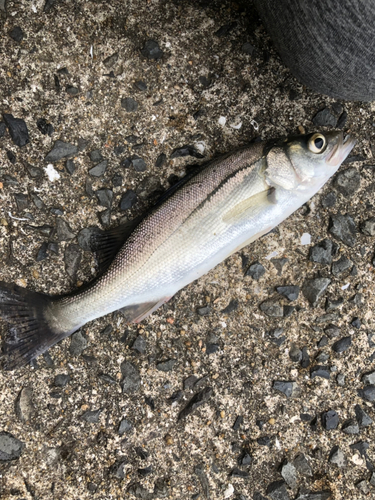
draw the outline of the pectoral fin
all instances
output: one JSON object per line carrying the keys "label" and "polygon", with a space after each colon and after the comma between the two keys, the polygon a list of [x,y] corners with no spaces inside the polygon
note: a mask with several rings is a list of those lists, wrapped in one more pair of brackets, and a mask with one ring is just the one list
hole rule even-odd
{"label": "pectoral fin", "polygon": [[238,222],[242,218],[246,217],[248,213],[257,212],[266,206],[276,203],[275,192],[275,188],[272,187],[266,190],[257,193],[242,201],[237,204],[227,212],[223,215],[223,221],[227,223],[231,223]]}

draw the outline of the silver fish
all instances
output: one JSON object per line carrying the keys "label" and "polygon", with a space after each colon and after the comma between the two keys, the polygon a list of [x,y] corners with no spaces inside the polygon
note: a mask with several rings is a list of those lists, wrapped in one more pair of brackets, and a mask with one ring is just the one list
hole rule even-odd
{"label": "silver fish", "polygon": [[330,132],[293,137],[286,140],[252,144],[213,161],[193,175],[183,180],[145,216],[131,227],[125,225],[105,233],[93,242],[103,263],[104,271],[91,283],[66,296],[50,296],[25,289],[14,284],[0,283],[0,315],[11,324],[4,348],[7,369],[13,369],[31,360],[90,321],[117,310],[122,310],[129,322],[140,322],[173,296],[177,291],[203,275],[226,258],[274,228],[313,196],[336,171],[354,146],[355,140],[349,137],[344,140],[342,132]]}

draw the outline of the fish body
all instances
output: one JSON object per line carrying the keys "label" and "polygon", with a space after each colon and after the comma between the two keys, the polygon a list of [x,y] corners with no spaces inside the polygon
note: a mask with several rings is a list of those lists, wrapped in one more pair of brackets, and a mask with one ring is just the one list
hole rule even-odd
{"label": "fish body", "polygon": [[136,225],[128,236],[126,227],[105,234],[95,242],[99,252],[103,252],[108,260],[112,252],[116,254],[107,269],[90,284],[67,296],[53,297],[26,290],[11,284],[0,282],[0,314],[12,325],[5,348],[8,358],[8,368],[12,369],[32,359],[88,322],[116,310],[122,310],[129,321],[140,321],[189,283],[199,278],[230,255],[271,230],[312,197],[336,171],[356,142],[352,139],[343,140],[342,132],[331,132],[326,134],[314,134],[271,143],[256,143],[213,161],[179,186],[172,194],[159,203]]}

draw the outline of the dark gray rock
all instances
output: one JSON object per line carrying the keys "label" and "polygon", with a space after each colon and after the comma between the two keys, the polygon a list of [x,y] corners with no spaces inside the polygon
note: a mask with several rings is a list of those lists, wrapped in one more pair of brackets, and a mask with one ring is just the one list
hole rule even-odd
{"label": "dark gray rock", "polygon": [[78,147],[72,144],[64,142],[58,139],[54,144],[52,149],[45,158],[45,161],[50,162],[56,162],[61,160],[61,159],[75,155],[78,153]]}
{"label": "dark gray rock", "polygon": [[282,273],[283,268],[288,261],[288,259],[286,258],[280,258],[276,259],[271,259],[271,262],[277,270],[279,277]]}
{"label": "dark gray rock", "polygon": [[327,334],[330,339],[335,338],[340,335],[341,331],[339,327],[338,326],[333,324],[329,324],[324,330],[326,334]]}
{"label": "dark gray rock", "polygon": [[237,310],[239,305],[239,304],[238,300],[234,299],[231,299],[228,305],[223,309],[221,311],[222,314],[230,314]]}
{"label": "dark gray rock", "polygon": [[72,176],[76,168],[74,161],[70,159],[68,159],[65,164],[66,171]]}
{"label": "dark gray rock", "polygon": [[303,368],[307,368],[310,364],[310,357],[306,346],[305,345],[302,349],[302,353],[301,366]]}
{"label": "dark gray rock", "polygon": [[121,370],[123,377],[121,384],[123,393],[129,394],[138,390],[140,386],[141,382],[141,377],[138,368],[133,364],[125,360],[121,365]]}
{"label": "dark gray rock", "polygon": [[349,337],[345,337],[339,340],[332,345],[332,350],[336,352],[336,353],[340,353],[344,352],[351,346],[352,340],[351,336],[347,336]]}
{"label": "dark gray rock", "polygon": [[6,130],[6,126],[5,122],[0,121],[0,138],[2,138],[5,134]]}
{"label": "dark gray rock", "polygon": [[143,49],[142,48],[141,52],[143,56],[149,59],[156,60],[161,59],[163,55],[163,51],[160,48],[158,42],[152,39],[150,39],[145,42]]}
{"label": "dark gray rock", "polygon": [[158,168],[160,168],[166,163],[167,159],[166,155],[163,153],[161,153],[157,158],[155,163],[155,167]]}
{"label": "dark gray rock", "polygon": [[20,212],[28,208],[29,201],[27,196],[25,194],[21,193],[15,193],[14,196],[17,207],[17,210]]}
{"label": "dark gray rock", "polygon": [[104,233],[99,228],[95,226],[90,226],[90,227],[82,229],[78,234],[77,240],[80,247],[85,251],[92,252],[94,247],[95,237]]}
{"label": "dark gray rock", "polygon": [[121,106],[128,112],[133,112],[137,111],[138,107],[138,103],[134,99],[130,97],[126,97],[121,100]]}
{"label": "dark gray rock", "polygon": [[337,428],[339,424],[339,417],[336,411],[332,410],[328,410],[328,411],[322,413],[321,418],[322,423],[323,427],[327,430],[332,430],[337,429]]}
{"label": "dark gray rock", "polygon": [[80,249],[78,245],[74,244],[71,244],[66,247],[64,255],[65,269],[66,272],[73,281],[75,281],[77,272],[82,258]]}
{"label": "dark gray rock", "polygon": [[23,387],[19,393],[15,403],[15,408],[16,414],[20,421],[25,423],[31,421],[35,415],[36,412],[33,401],[33,393],[32,388],[28,387]]}
{"label": "dark gray rock", "polygon": [[273,389],[274,389],[282,393],[288,398],[297,396],[300,392],[300,388],[296,382],[278,381],[274,381],[273,385]]}
{"label": "dark gray rock", "polygon": [[19,458],[25,445],[24,443],[16,438],[11,434],[7,432],[1,431],[0,434],[0,461],[7,461],[14,460]]}
{"label": "dark gray rock", "polygon": [[294,466],[300,475],[303,476],[311,477],[313,476],[313,472],[304,454],[300,453],[294,458],[293,463]]}
{"label": "dark gray rock", "polygon": [[112,181],[113,187],[121,187],[123,182],[123,177],[121,176],[122,175],[116,174],[112,177]]}
{"label": "dark gray rock", "polygon": [[292,361],[297,363],[301,362],[302,358],[302,352],[295,344],[291,344],[291,346],[289,352],[289,356]]}
{"label": "dark gray rock", "polygon": [[171,359],[164,361],[156,364],[156,368],[160,371],[167,372],[171,371],[177,362],[177,360],[175,359]]}
{"label": "dark gray rock", "polygon": [[140,354],[144,354],[146,351],[146,346],[147,346],[145,338],[141,335],[138,335],[134,342],[132,346],[132,349],[140,353]]}
{"label": "dark gray rock", "polygon": [[69,350],[71,355],[75,356],[79,356],[87,347],[87,340],[85,336],[79,331],[76,331],[71,337],[71,341]]}
{"label": "dark gray rock", "polygon": [[60,216],[64,214],[64,210],[62,208],[58,207],[51,207],[50,210],[49,210],[52,215]]}
{"label": "dark gray rock", "polygon": [[43,9],[45,13],[47,13],[51,10],[55,3],[56,3],[60,0],[46,0],[45,4],[44,5],[44,9]]}
{"label": "dark gray rock", "polygon": [[[270,340],[278,346],[282,345],[286,338],[283,334],[283,328],[277,328],[272,330],[268,333]],[[284,309],[285,311],[285,306]]]}
{"label": "dark gray rock", "polygon": [[27,126],[24,120],[19,118],[14,118],[13,114],[7,114],[3,114],[4,121],[9,131],[12,140],[18,147],[22,147],[30,142],[29,137]]}
{"label": "dark gray rock", "polygon": [[188,390],[193,388],[198,379],[195,375],[192,375],[188,377],[184,380],[184,386],[183,384],[184,390]]}
{"label": "dark gray rock", "polygon": [[99,162],[103,160],[104,159],[100,150],[98,149],[96,150],[94,150],[89,153],[90,159],[93,162]]}
{"label": "dark gray rock", "polygon": [[363,375],[362,380],[363,384],[366,385],[374,385],[375,383],[375,371],[372,372],[368,373],[367,373]]}
{"label": "dark gray rock", "polygon": [[54,128],[52,124],[47,122],[46,119],[42,118],[37,120],[37,126],[43,135],[47,135],[52,136],[54,131]]}
{"label": "dark gray rock", "polygon": [[362,223],[360,227],[361,232],[367,236],[375,236],[375,217],[371,217]]}
{"label": "dark gray rock", "polygon": [[249,268],[247,270],[245,274],[245,276],[249,276],[255,280],[257,281],[264,275],[266,271],[263,265],[258,262],[254,262],[256,263],[251,264]]}
{"label": "dark gray rock", "polygon": [[361,456],[365,456],[367,455],[367,451],[369,448],[369,443],[364,441],[358,441],[358,442],[351,445],[350,444],[350,449],[355,450],[359,452]]}
{"label": "dark gray rock", "polygon": [[326,500],[330,499],[332,495],[331,491],[327,490],[322,491],[306,492],[302,492],[294,499],[297,500]]}
{"label": "dark gray rock", "polygon": [[361,326],[361,320],[357,317],[356,317],[351,321],[351,325],[354,327],[359,329]]}
{"label": "dark gray rock", "polygon": [[310,249],[309,256],[310,261],[319,263],[323,265],[328,265],[332,263],[332,257],[336,250],[337,246],[334,245],[331,240],[324,239]]}
{"label": "dark gray rock", "polygon": [[189,145],[185,145],[180,147],[173,150],[170,156],[171,159],[176,159],[174,158],[190,156],[197,158],[203,158],[204,156],[196,150],[194,146]]}
{"label": "dark gray rock", "polygon": [[36,261],[39,262],[46,259],[48,255],[48,244],[47,242],[43,242],[41,246],[39,248],[36,257]]}
{"label": "dark gray rock", "polygon": [[129,494],[125,496],[134,495],[136,499],[144,500],[150,500],[154,498],[155,498],[151,492],[150,492],[144,487],[139,483],[133,483],[128,487],[127,492]]}
{"label": "dark gray rock", "polygon": [[270,317],[283,317],[283,306],[279,304],[280,303],[274,300],[267,300],[260,304],[260,310]]}
{"label": "dark gray rock", "polygon": [[336,215],[332,215],[330,219],[329,232],[334,236],[345,244],[350,247],[354,246],[356,242],[356,234],[357,230],[356,225],[353,219],[350,215],[344,215],[338,214]]}
{"label": "dark gray rock", "polygon": [[325,347],[328,343],[328,337],[325,335],[323,335],[317,344],[317,347],[320,348]]}
{"label": "dark gray rock", "polygon": [[337,190],[345,196],[350,196],[354,194],[360,187],[360,183],[361,177],[358,171],[354,167],[350,167],[345,170],[338,173],[334,181],[334,184]]}
{"label": "dark gray rock", "polygon": [[286,483],[283,481],[276,481],[272,483],[267,487],[266,494],[273,500],[289,500],[290,498],[286,488]]}
{"label": "dark gray rock", "polygon": [[325,108],[322,110],[318,111],[315,115],[312,120],[315,126],[321,126],[336,127],[337,122],[337,118],[332,114],[330,109],[329,108]]}
{"label": "dark gray rock", "polygon": [[251,43],[247,42],[246,42],[242,45],[241,49],[244,53],[251,56],[254,52],[255,48]]}
{"label": "dark gray rock", "polygon": [[120,202],[120,209],[123,210],[127,210],[133,207],[136,203],[138,199],[138,197],[135,191],[129,189],[123,194],[121,199]]}
{"label": "dark gray rock", "polygon": [[113,191],[107,188],[103,188],[101,189],[100,189],[95,192],[95,196],[97,197],[99,205],[100,205],[106,208],[111,208],[114,194],[113,195]]}
{"label": "dark gray rock", "polygon": [[329,208],[334,206],[337,200],[336,195],[334,192],[329,192],[323,197],[321,202],[324,209],[325,208]]}
{"label": "dark gray rock", "polygon": [[196,309],[199,316],[206,316],[210,314],[211,310],[212,309],[208,306],[207,306]]}
{"label": "dark gray rock", "polygon": [[70,227],[67,222],[60,218],[57,218],[56,223],[56,233],[57,239],[59,242],[63,241],[67,241],[73,239],[75,236],[75,234]]}
{"label": "dark gray rock", "polygon": [[103,211],[98,213],[99,223],[105,227],[109,226],[111,221],[111,213],[110,209],[107,209]]}
{"label": "dark gray rock", "polygon": [[297,487],[297,471],[293,463],[289,462],[284,462],[281,469],[281,474],[288,486],[293,489]]}
{"label": "dark gray rock", "polygon": [[178,420],[184,419],[189,415],[197,408],[209,400],[213,393],[213,389],[210,387],[206,387],[201,391],[195,394],[188,403],[183,410],[179,413]]}
{"label": "dark gray rock", "polygon": [[68,95],[75,96],[79,94],[80,93],[80,89],[76,87],[71,85],[67,85],[65,89]]}
{"label": "dark gray rock", "polygon": [[368,401],[370,402],[374,402],[375,400],[375,385],[367,385],[364,389],[360,389],[358,392],[358,393],[363,399]]}
{"label": "dark gray rock", "polygon": [[317,306],[319,300],[322,296],[331,282],[330,278],[317,278],[305,280],[302,288],[302,292],[305,297],[313,307]]}
{"label": "dark gray rock", "polygon": [[87,176],[85,183],[85,189],[86,193],[90,198],[94,196],[93,188],[92,186],[92,182],[90,178],[88,177]]}
{"label": "dark gray rock", "polygon": [[69,374],[57,374],[54,380],[54,384],[56,387],[60,387],[63,388],[70,382],[71,378]]}
{"label": "dark gray rock", "polygon": [[370,492],[370,490],[367,481],[363,479],[364,480],[361,480],[355,484],[356,488],[364,495],[368,496]]}
{"label": "dark gray rock", "polygon": [[133,155],[131,158],[131,164],[136,171],[138,172],[142,172],[146,171],[147,167],[147,166],[144,160],[140,157],[136,155]]}
{"label": "dark gray rock", "polygon": [[27,162],[24,165],[27,170],[28,173],[32,179],[37,179],[43,176],[43,172],[41,168],[33,166]]}
{"label": "dark gray rock", "polygon": [[370,484],[375,487],[375,472],[373,473],[372,474],[372,475],[370,479]]}
{"label": "dark gray rock", "polygon": [[123,418],[120,423],[119,426],[118,430],[118,434],[121,436],[126,433],[128,433],[132,430],[133,426],[131,422],[125,418]]}
{"label": "dark gray rock", "polygon": [[94,177],[99,177],[103,176],[107,168],[108,164],[108,160],[103,160],[95,166],[88,171],[89,175],[93,176]]}
{"label": "dark gray rock", "polygon": [[288,299],[289,301],[293,301],[298,299],[300,288],[299,286],[291,285],[287,286],[284,286],[276,287],[277,292]]}
{"label": "dark gray rock", "polygon": [[360,405],[355,405],[354,410],[355,408],[355,411],[356,419],[360,427],[368,427],[368,426],[372,425],[373,421],[370,416],[366,413]]}
{"label": "dark gray rock", "polygon": [[332,274],[337,277],[344,273],[352,268],[352,264],[353,264],[346,256],[342,255],[339,260],[333,262],[332,267]]}
{"label": "dark gray rock", "polygon": [[339,467],[345,467],[347,463],[346,460],[345,456],[341,449],[336,445],[331,450],[328,461],[335,464]]}
{"label": "dark gray rock", "polygon": [[327,312],[329,312],[335,310],[339,308],[343,305],[344,301],[345,300],[341,297],[337,299],[327,299],[325,308]]}
{"label": "dark gray rock", "polygon": [[141,91],[146,91],[147,89],[147,85],[144,81],[140,80],[139,80],[134,83],[135,88]]}
{"label": "dark gray rock", "polygon": [[89,410],[83,413],[81,417],[82,420],[88,423],[98,423],[99,421],[99,419],[102,409],[99,409],[95,410]]}
{"label": "dark gray rock", "polygon": [[328,367],[327,366],[317,365],[313,367],[312,366],[310,373],[310,378],[312,379],[316,377],[324,378],[329,380],[330,378],[330,371]]}
{"label": "dark gray rock", "polygon": [[358,434],[359,432],[359,427],[358,423],[354,420],[352,419],[348,419],[350,420],[345,421],[342,426],[342,431],[346,434]]}

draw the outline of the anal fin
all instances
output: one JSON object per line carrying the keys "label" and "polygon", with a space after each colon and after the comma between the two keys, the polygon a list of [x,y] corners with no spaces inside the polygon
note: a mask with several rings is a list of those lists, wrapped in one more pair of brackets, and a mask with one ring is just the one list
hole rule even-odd
{"label": "anal fin", "polygon": [[128,323],[132,322],[135,323],[139,323],[168,301],[172,297],[164,297],[156,302],[148,302],[127,306],[119,310],[123,313]]}

